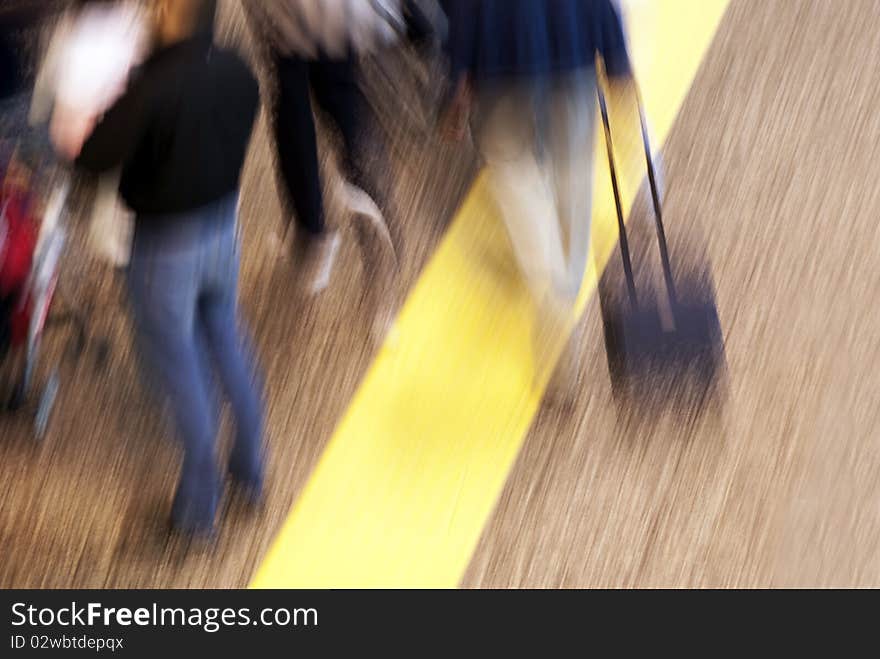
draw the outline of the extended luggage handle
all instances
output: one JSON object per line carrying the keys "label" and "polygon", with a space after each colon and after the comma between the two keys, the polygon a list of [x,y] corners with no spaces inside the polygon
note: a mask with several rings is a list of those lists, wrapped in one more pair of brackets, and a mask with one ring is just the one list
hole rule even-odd
{"label": "extended luggage handle", "polygon": [[[677,295],[669,257],[668,246],[663,222],[662,205],[658,188],[647,121],[642,100],[636,81],[632,78],[631,83],[634,89],[639,112],[641,133],[646,161],[647,173],[655,220],[655,226],[665,283],[673,314],[677,306]],[[619,242],[630,302],[634,309],[638,309],[638,299],[632,267],[628,238],[624,218],[619,183],[615,161],[610,122],[603,84],[600,80],[597,85],[597,90],[605,135],[605,139],[619,232]]]}

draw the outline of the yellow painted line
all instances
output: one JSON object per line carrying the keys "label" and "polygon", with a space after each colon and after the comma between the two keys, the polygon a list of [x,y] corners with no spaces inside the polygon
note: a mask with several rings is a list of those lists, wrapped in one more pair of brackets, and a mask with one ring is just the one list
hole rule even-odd
{"label": "yellow painted line", "polygon": [[[531,303],[515,269],[503,231],[482,179],[478,179],[449,231],[417,283],[398,318],[395,342],[382,348],[339,425],[315,471],[254,578],[252,588],[288,588],[457,587],[538,408],[542,392],[533,386],[530,333]],[[727,5],[727,0],[655,0],[630,3],[627,14],[635,63],[657,145],[665,139]],[[604,267],[614,245],[616,233],[607,167],[597,166],[593,240],[599,264]],[[643,173],[637,161],[623,163],[628,205]],[[596,290],[596,268],[589,268],[582,303]]]}

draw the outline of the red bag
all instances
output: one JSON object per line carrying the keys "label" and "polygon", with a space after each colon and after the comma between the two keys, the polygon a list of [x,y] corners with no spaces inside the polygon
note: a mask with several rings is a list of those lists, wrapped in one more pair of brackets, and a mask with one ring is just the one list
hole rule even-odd
{"label": "red bag", "polygon": [[18,295],[22,292],[32,267],[37,240],[37,226],[30,214],[30,203],[24,194],[8,190],[0,194],[0,243],[0,294],[5,298]]}
{"label": "red bag", "polygon": [[30,302],[27,298],[25,290],[33,263],[38,236],[37,224],[31,213],[31,203],[26,193],[6,185],[0,194],[0,300],[4,301],[0,311],[6,316],[0,320],[0,332],[3,336],[0,341],[0,357],[10,345],[20,345],[26,338],[30,320]]}

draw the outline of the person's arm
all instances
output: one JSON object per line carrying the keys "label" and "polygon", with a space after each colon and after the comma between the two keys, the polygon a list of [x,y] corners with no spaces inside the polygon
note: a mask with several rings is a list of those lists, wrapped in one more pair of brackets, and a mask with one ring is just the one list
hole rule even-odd
{"label": "person's arm", "polygon": [[72,153],[76,165],[94,173],[100,173],[111,170],[125,163],[132,155],[144,137],[150,121],[149,92],[147,86],[142,80],[132,86],[101,118],[95,121],[93,130],[86,131],[84,142],[79,150]]}

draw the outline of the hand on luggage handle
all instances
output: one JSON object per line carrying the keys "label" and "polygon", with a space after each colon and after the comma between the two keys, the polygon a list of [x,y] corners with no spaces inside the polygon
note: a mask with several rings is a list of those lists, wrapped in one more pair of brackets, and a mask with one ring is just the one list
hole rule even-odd
{"label": "hand on luggage handle", "polygon": [[[634,77],[630,81],[634,90],[640,118],[640,125],[646,161],[648,178],[654,213],[656,231],[667,292],[673,311],[677,306],[677,296],[668,251],[668,246],[662,216],[662,205],[658,188],[645,111],[637,83]],[[605,94],[603,88],[604,80],[597,81],[597,90],[605,134],[605,139],[619,231],[619,243],[630,300],[634,309],[638,309],[638,300],[632,268],[628,239],[625,224],[613,148],[610,123]]]}

